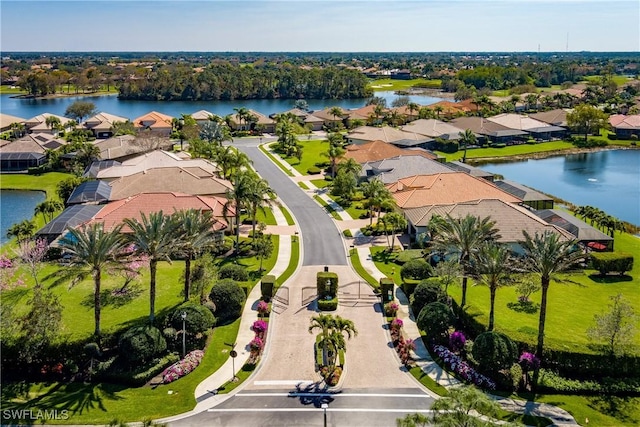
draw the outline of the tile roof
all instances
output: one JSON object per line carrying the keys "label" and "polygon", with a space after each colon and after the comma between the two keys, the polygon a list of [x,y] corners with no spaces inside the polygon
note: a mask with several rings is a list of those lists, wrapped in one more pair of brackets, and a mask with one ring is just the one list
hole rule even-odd
{"label": "tile roof", "polygon": [[8,153],[11,152],[21,152],[44,153],[46,149],[56,149],[68,143],[62,139],[56,138],[47,133],[30,133],[16,140],[9,142],[0,146],[0,152]]}
{"label": "tile roof", "polygon": [[65,125],[73,119],[62,116],[54,114],[48,113],[44,113],[39,115],[38,115],[24,121],[25,125],[30,131],[37,132],[51,132],[51,130],[46,124],[46,119],[49,117],[55,117],[59,119],[61,125]]}
{"label": "tile roof", "polygon": [[566,109],[555,109],[548,111],[540,112],[529,114],[529,117],[543,122],[551,125],[560,126],[567,126],[567,115],[568,113]]}
{"label": "tile roof", "polygon": [[609,122],[613,127],[623,129],[640,129],[640,114],[632,115],[627,115],[618,114],[609,116]]}
{"label": "tile roof", "polygon": [[347,139],[353,139],[369,141],[375,141],[377,140],[387,142],[392,142],[404,140],[424,141],[428,141],[428,139],[421,135],[411,132],[401,130],[393,127],[387,126],[376,127],[372,126],[361,126],[354,129],[347,134]]}
{"label": "tile roof", "polygon": [[462,102],[454,102],[443,100],[427,106],[430,110],[435,110],[436,107],[442,107],[442,113],[446,115],[450,115],[460,113],[466,113],[472,111],[470,107]]}
{"label": "tile roof", "polygon": [[[254,110],[248,109],[248,112],[253,115],[257,118],[257,124],[266,125],[275,123],[275,121],[269,117],[261,113]],[[238,124],[240,123],[240,120],[236,113],[230,116],[232,117],[231,118],[232,122]],[[244,125],[244,121],[243,119],[243,123]]]}
{"label": "tile roof", "polygon": [[494,137],[522,135],[526,135],[526,132],[515,130],[494,122],[488,120],[484,118],[472,116],[474,117],[459,117],[451,120],[450,123],[456,127],[464,130],[469,129],[476,134]]}
{"label": "tile roof", "polygon": [[469,214],[481,218],[490,217],[495,223],[501,237],[497,240],[502,243],[514,243],[524,239],[523,231],[527,231],[530,235],[541,234],[548,232],[558,233],[564,240],[571,240],[574,236],[562,228],[549,224],[523,207],[497,199],[484,199],[480,200],[464,202],[453,204],[429,206],[404,210],[404,214],[413,225],[425,227],[434,215],[444,216],[448,214],[455,218],[462,218]]}
{"label": "tile roof", "polygon": [[9,128],[11,124],[16,123],[24,123],[26,119],[10,115],[4,113],[0,113],[0,129],[2,129]]}
{"label": "tile roof", "polygon": [[361,176],[371,178],[376,177],[384,183],[392,183],[406,177],[421,174],[453,173],[454,171],[450,169],[441,163],[421,156],[411,156],[403,155],[377,161],[364,163],[362,166]]}
{"label": "tile roof", "polygon": [[172,123],[173,117],[155,111],[151,111],[151,112],[136,118],[132,121],[135,127],[149,129],[153,130],[158,129],[170,129],[173,127]]}
{"label": "tile roof", "polygon": [[86,128],[100,130],[110,130],[114,122],[127,122],[128,118],[123,117],[114,115],[107,113],[101,112],[89,118],[84,121],[84,125]]}
{"label": "tile roof", "polygon": [[541,128],[550,126],[550,125],[541,121],[532,118],[525,115],[516,114],[512,113],[504,113],[495,116],[489,117],[486,120],[503,125],[504,126],[513,129],[526,131],[526,130],[534,128]]}
{"label": "tile roof", "polygon": [[403,130],[434,138],[438,137],[455,140],[459,138],[459,134],[465,130],[436,119],[419,119],[408,124],[402,127]]}
{"label": "tile roof", "polygon": [[425,150],[419,149],[412,150],[399,148],[382,141],[372,141],[372,142],[361,144],[353,144],[346,147],[345,158],[352,158],[359,163],[363,163],[367,162],[376,161],[398,156],[421,156],[430,159],[437,159],[436,155]]}
{"label": "tile roof", "polygon": [[[131,197],[106,204],[88,223],[103,223],[106,230],[110,230],[122,223],[127,217],[140,220],[142,212],[147,216],[151,213],[161,211],[166,214],[171,214],[175,211],[193,209],[213,212],[213,216],[217,220],[214,229],[219,230],[225,229],[227,224],[222,215],[223,207],[227,199],[216,197],[197,196],[178,193],[142,193]],[[130,231],[126,226],[124,232]]]}
{"label": "tile roof", "polygon": [[197,121],[204,121],[209,120],[209,117],[218,117],[218,116],[206,110],[200,110],[191,114],[191,117]]}
{"label": "tile roof", "polygon": [[343,111],[343,116],[338,118],[329,113],[332,107],[328,107],[322,110],[312,111],[311,114],[316,117],[326,122],[326,121],[333,122],[340,121],[344,118],[348,116],[348,111],[344,109],[341,109],[342,113]]}
{"label": "tile roof", "polygon": [[499,199],[509,203],[519,203],[521,200],[501,190],[491,183],[483,179],[461,172],[421,175],[404,178],[387,186],[400,208],[412,208],[433,205],[451,204],[483,199]]}

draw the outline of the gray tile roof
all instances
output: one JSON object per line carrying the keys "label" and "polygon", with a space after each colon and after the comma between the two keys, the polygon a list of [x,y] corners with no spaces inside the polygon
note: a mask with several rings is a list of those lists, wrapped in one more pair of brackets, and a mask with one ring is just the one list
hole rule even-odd
{"label": "gray tile roof", "polygon": [[453,173],[451,169],[439,162],[425,158],[421,156],[398,156],[374,162],[367,162],[362,165],[361,177],[377,177],[384,183],[392,183],[404,178],[416,175],[428,175],[442,173]]}

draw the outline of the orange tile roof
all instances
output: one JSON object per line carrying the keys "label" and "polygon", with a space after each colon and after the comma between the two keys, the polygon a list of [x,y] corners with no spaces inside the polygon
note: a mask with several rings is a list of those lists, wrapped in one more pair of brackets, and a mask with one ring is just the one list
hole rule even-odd
{"label": "orange tile roof", "polygon": [[148,113],[133,120],[134,125],[137,127],[156,129],[172,128],[172,117],[155,111],[151,111],[153,112]]}
{"label": "orange tile roof", "polygon": [[505,192],[486,180],[461,172],[430,175],[420,175],[404,178],[387,186],[400,208],[413,208],[425,206],[451,204],[484,199],[498,199],[508,203],[518,203],[522,201],[511,194]]}
{"label": "orange tile roof", "polygon": [[434,110],[438,106],[444,108],[442,112],[446,115],[447,114],[456,114],[462,112],[464,113],[472,111],[467,104],[462,101],[458,103],[444,100],[433,104],[428,105],[427,108]]}
{"label": "orange tile roof", "polygon": [[388,143],[379,140],[363,144],[353,144],[348,146],[344,158],[352,158],[360,163],[383,160],[389,158],[404,155],[418,155],[430,159],[436,159],[438,156],[424,150],[416,150],[402,149]]}
{"label": "orange tile roof", "polygon": [[[141,219],[141,212],[147,216],[151,213],[161,211],[167,214],[171,214],[175,211],[193,209],[207,211],[212,211],[213,215],[216,220],[214,227],[218,231],[226,228],[227,224],[222,215],[223,207],[227,200],[224,198],[212,196],[196,196],[179,193],[142,193],[131,197],[106,204],[88,223],[98,222],[104,224],[105,229],[110,230],[122,223],[126,218]],[[131,231],[126,226],[124,232]],[[231,208],[229,215],[234,215]]]}

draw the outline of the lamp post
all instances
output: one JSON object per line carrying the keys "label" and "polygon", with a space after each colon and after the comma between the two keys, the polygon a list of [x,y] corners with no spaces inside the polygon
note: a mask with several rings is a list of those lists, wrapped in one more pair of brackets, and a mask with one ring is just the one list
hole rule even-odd
{"label": "lamp post", "polygon": [[186,312],[182,312],[181,316],[183,324],[183,331],[182,329],[183,335],[182,345],[183,359],[186,355],[186,322],[187,314]]}
{"label": "lamp post", "polygon": [[179,128],[180,144],[180,148],[182,152],[183,150],[183,135],[182,131],[184,127],[184,119],[182,118],[180,118],[178,122],[179,123],[178,130]]}
{"label": "lamp post", "polygon": [[326,403],[322,403],[321,406],[322,410],[323,408],[324,427],[327,427],[327,414],[328,404]]}

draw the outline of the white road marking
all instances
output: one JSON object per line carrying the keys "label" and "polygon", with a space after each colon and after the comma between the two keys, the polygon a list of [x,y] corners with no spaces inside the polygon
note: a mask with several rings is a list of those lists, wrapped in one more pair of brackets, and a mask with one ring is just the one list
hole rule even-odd
{"label": "white road marking", "polygon": [[309,384],[314,384],[315,382],[316,381],[308,380],[264,380],[262,381],[254,381],[253,385],[288,385]]}
{"label": "white road marking", "polygon": [[[222,409],[212,408],[207,410],[207,412],[310,412],[323,411],[323,409],[314,407],[304,408],[296,407],[298,408],[238,408]],[[421,408],[417,409],[413,409],[409,408],[405,409],[389,408],[391,409],[369,408],[333,408],[329,407],[326,412],[376,412],[399,413],[413,413],[417,412],[426,413],[431,413],[435,411]]]}
{"label": "white road marking", "polygon": [[431,396],[424,394],[394,394],[372,393],[340,393],[320,392],[316,393],[310,392],[287,392],[265,393],[249,393],[241,392],[234,395],[238,397],[305,397],[324,396],[357,397],[394,397],[417,398],[431,398]]}

